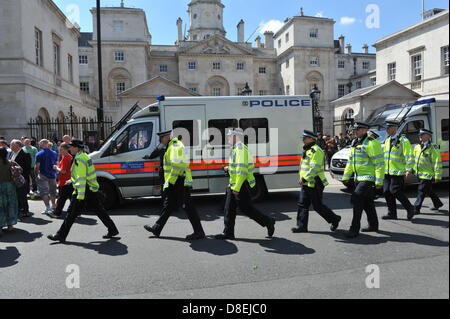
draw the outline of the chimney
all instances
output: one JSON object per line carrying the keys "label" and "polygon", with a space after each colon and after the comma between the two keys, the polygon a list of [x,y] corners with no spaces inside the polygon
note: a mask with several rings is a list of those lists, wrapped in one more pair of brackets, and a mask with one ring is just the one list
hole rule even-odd
{"label": "chimney", "polygon": [[344,52],[345,48],[345,37],[341,34],[340,38],[339,36],[339,41],[340,53],[342,53],[342,55],[345,51]]}
{"label": "chimney", "polygon": [[237,26],[238,37],[238,41],[239,43],[243,43],[245,41],[244,36],[245,38],[244,27],[244,22],[241,18],[241,20]]}
{"label": "chimney", "polygon": [[125,1],[121,0],[121,8],[124,8],[124,2]]}
{"label": "chimney", "polygon": [[304,16],[303,7],[301,7],[300,10],[300,16]]}
{"label": "chimney", "polygon": [[370,53],[368,51],[369,48],[367,44],[364,44],[362,48],[363,49],[363,53],[366,54]]}
{"label": "chimney", "polygon": [[345,53],[349,54],[352,54],[352,46],[349,44],[347,44],[346,47],[347,52]]}
{"label": "chimney", "polygon": [[178,32],[178,42],[183,41],[182,26],[182,19],[180,18],[178,18],[177,23],[176,21]]}
{"label": "chimney", "polygon": [[259,36],[257,36],[256,40],[255,38],[255,43],[257,48],[262,48],[261,41],[261,37]]}
{"label": "chimney", "polygon": [[274,47],[274,33],[271,31],[267,31],[264,33],[265,39],[265,48],[269,49],[273,49]]}

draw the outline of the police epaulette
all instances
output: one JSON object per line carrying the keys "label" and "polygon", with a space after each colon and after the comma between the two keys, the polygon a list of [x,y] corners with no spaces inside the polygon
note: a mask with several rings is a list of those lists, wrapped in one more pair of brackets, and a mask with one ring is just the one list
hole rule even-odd
{"label": "police epaulette", "polygon": [[369,141],[372,141],[376,139],[371,136],[368,136]]}
{"label": "police epaulette", "polygon": [[311,152],[314,153],[317,151],[313,148],[311,148]]}

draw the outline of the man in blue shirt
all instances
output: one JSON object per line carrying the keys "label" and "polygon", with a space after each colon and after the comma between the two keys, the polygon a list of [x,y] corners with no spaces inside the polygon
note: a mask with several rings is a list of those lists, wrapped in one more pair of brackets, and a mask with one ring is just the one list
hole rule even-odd
{"label": "man in blue shirt", "polygon": [[[43,213],[48,214],[52,213],[56,206],[56,173],[53,167],[57,163],[58,159],[57,153],[53,151],[49,147],[49,141],[45,139],[40,141],[40,145],[41,151],[37,153],[36,157],[35,172],[37,179],[37,183],[40,195],[44,202],[46,209]],[[52,207],[50,204],[49,197],[52,203]]]}

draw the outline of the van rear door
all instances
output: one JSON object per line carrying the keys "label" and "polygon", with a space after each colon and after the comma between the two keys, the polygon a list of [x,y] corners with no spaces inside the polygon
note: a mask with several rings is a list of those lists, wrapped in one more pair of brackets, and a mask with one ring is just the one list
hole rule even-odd
{"label": "van rear door", "polygon": [[191,165],[190,165],[194,181],[193,188],[197,191],[209,191],[208,170],[207,164],[203,158],[203,150],[205,146],[204,136],[206,119],[205,105],[165,105],[164,107],[165,120],[166,128],[174,130],[173,135],[181,140],[189,152]]}

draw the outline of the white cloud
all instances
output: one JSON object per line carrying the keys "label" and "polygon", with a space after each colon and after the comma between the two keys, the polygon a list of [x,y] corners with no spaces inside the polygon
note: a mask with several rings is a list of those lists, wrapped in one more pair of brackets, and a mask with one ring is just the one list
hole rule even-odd
{"label": "white cloud", "polygon": [[356,22],[356,18],[352,17],[348,17],[344,16],[346,17],[341,17],[340,22],[340,24],[345,25],[350,25]]}
{"label": "white cloud", "polygon": [[318,12],[315,16],[316,17],[324,17],[323,12],[324,11],[322,11]]}
{"label": "white cloud", "polygon": [[267,22],[264,22],[264,21],[260,23],[258,32],[262,34],[267,31],[271,31],[275,33],[279,30],[281,29],[281,27],[285,24],[281,21],[277,20],[271,20]]}

